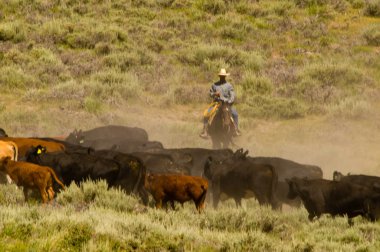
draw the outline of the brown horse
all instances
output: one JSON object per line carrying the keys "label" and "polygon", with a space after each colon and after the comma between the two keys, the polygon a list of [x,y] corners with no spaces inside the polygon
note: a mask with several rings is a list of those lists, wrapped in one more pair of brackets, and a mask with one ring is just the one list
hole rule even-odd
{"label": "brown horse", "polygon": [[220,101],[219,107],[214,117],[209,121],[208,130],[210,136],[212,140],[213,145],[213,149],[228,148],[231,143],[232,145],[232,139],[235,129],[234,122],[232,118],[231,109],[229,104],[225,102]]}

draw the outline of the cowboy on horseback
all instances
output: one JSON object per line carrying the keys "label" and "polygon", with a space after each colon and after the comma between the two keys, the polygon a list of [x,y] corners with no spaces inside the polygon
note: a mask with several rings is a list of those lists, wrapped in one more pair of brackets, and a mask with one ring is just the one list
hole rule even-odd
{"label": "cowboy on horseback", "polygon": [[220,101],[227,103],[231,106],[231,112],[234,123],[235,129],[234,136],[240,136],[241,134],[238,127],[238,114],[236,110],[232,106],[235,100],[235,93],[232,85],[228,81],[227,83],[226,77],[230,75],[230,74],[226,72],[226,69],[222,68],[218,75],[220,80],[212,85],[209,92],[214,102],[210,106],[204,113],[203,127],[203,131],[199,136],[203,138],[208,138],[208,128],[209,114],[216,108],[216,104]]}

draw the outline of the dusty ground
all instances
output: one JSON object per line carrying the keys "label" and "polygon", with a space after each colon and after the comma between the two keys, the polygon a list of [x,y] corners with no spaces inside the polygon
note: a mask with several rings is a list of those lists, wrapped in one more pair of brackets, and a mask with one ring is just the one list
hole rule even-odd
{"label": "dusty ground", "polygon": [[[323,169],[325,178],[331,178],[333,170],[338,170],[344,173],[348,172],[375,175],[379,175],[380,163],[380,113],[375,110],[371,115],[358,119],[347,119],[327,117],[310,117],[302,119],[281,121],[275,121],[241,118],[241,125],[243,136],[236,140],[237,145],[250,151],[251,156],[276,156],[291,159],[297,162],[319,165]],[[29,102],[14,104],[0,115],[1,127],[7,130],[9,134],[20,136],[43,136],[66,135],[75,128],[88,129],[107,124],[118,124],[145,128],[148,132],[151,140],[157,140],[163,142],[164,146],[169,148],[178,147],[196,147],[211,148],[211,142],[197,137],[202,128],[201,117],[204,106],[173,106],[169,108],[160,108],[126,105],[116,110],[111,110],[96,116],[85,112],[76,111],[64,104],[61,108],[51,107],[41,103],[37,106]]]}

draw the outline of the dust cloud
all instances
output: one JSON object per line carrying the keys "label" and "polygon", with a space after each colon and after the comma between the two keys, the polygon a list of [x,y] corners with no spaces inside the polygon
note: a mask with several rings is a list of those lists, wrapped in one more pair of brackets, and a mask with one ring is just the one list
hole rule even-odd
{"label": "dust cloud", "polygon": [[[380,164],[380,114],[358,119],[351,119],[324,117],[307,118],[294,120],[278,121],[250,119],[242,118],[241,126],[243,135],[235,140],[236,146],[249,150],[251,156],[274,156],[289,159],[300,163],[317,165],[323,169],[325,179],[331,179],[333,171],[337,170],[343,173],[362,174],[379,176]],[[188,108],[180,113],[165,112],[168,114],[158,114],[146,116],[136,120],[145,122],[141,126],[147,130],[151,140],[157,140],[162,142],[166,148],[187,147],[194,147],[211,148],[211,141],[200,139],[198,135],[202,127],[200,119],[201,113],[194,108]],[[188,115],[194,113],[190,117],[182,116],[182,114]]]}

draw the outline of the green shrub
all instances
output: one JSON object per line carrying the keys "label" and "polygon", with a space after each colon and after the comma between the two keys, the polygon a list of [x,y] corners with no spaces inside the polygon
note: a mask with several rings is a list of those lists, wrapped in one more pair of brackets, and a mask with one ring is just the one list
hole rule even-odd
{"label": "green shrub", "polygon": [[13,65],[11,66],[7,66],[0,68],[0,85],[1,89],[10,91],[13,90],[21,89],[25,89],[29,87],[33,87],[36,83],[32,76],[24,72],[20,67]]}
{"label": "green shrub", "polygon": [[365,15],[370,16],[376,17],[380,17],[380,0],[366,0],[365,2],[364,13]]}
{"label": "green shrub", "polygon": [[102,111],[102,103],[100,101],[93,97],[86,97],[84,100],[83,106],[86,111],[90,113],[97,114]]}
{"label": "green shrub", "polygon": [[364,7],[365,3],[365,1],[363,0],[349,0],[349,1],[351,5],[354,9],[360,9]]}
{"label": "green shrub", "polygon": [[242,82],[241,80],[241,85],[245,94],[249,96],[258,94],[261,95],[269,95],[273,92],[274,88],[272,83],[271,80],[263,76],[257,76],[257,75],[250,72],[247,72],[243,77]]}
{"label": "green shrub", "polygon": [[66,37],[69,32],[69,27],[71,27],[64,22],[64,21],[57,19],[51,19],[53,20],[48,20],[42,24],[40,28],[38,29],[35,40],[40,41],[51,42],[55,44],[59,44],[64,42]]}
{"label": "green shrub", "polygon": [[[0,205],[13,205],[19,203],[24,202],[24,196],[21,190],[19,190],[15,184],[10,185],[4,184],[0,184]],[[2,120],[4,122],[3,117]]]}
{"label": "green shrub", "polygon": [[114,54],[109,55],[104,58],[105,65],[111,67],[116,67],[123,71],[126,71],[131,68],[142,67],[140,66],[151,65],[153,62],[153,56],[147,52],[145,51],[137,50],[133,50],[133,51]]}
{"label": "green shrub", "polygon": [[371,79],[367,78],[360,70],[346,63],[321,63],[312,64],[306,67],[298,76],[299,82],[295,84],[290,88],[292,94],[302,98],[311,103],[328,103],[339,100],[343,97],[353,95],[357,95],[363,87],[371,83]]}
{"label": "green shrub", "polygon": [[185,63],[197,66],[204,65],[208,61],[214,61],[221,60],[227,64],[233,66],[239,66],[244,64],[244,59],[242,55],[241,51],[234,49],[230,47],[217,44],[201,44],[196,46],[189,48],[177,54],[178,59],[183,63]]}
{"label": "green shrub", "polygon": [[27,25],[17,22],[11,22],[7,23],[1,23],[0,26],[0,41],[12,41],[17,43],[20,42],[24,41],[26,37],[25,26]]}
{"label": "green shrub", "polygon": [[43,99],[60,100],[72,100],[72,99],[81,101],[85,98],[86,94],[85,88],[84,85],[73,80],[65,82],[61,83],[60,83],[50,88],[43,93],[39,92],[36,93],[39,97]]}
{"label": "green shrub", "polygon": [[214,15],[226,13],[228,7],[227,6],[224,0],[200,0],[199,3],[199,4],[203,10]]}
{"label": "green shrub", "polygon": [[269,14],[269,10],[263,6],[257,3],[252,3],[252,2],[248,0],[243,0],[245,1],[239,1],[236,5],[235,3],[235,8],[237,12],[238,13],[255,17],[264,17],[268,15]]}
{"label": "green shrub", "polygon": [[245,101],[245,105],[241,106],[242,113],[248,116],[263,118],[291,119],[298,118],[302,117],[306,115],[307,109],[302,103],[295,99],[290,99],[280,98],[268,96],[255,95],[248,97]]}
{"label": "green shrub", "polygon": [[364,118],[369,115],[372,108],[370,103],[366,102],[368,101],[352,98],[348,98],[343,100],[342,100],[335,104],[332,104],[328,106],[328,111],[330,115],[334,118],[356,119],[359,119]]}
{"label": "green shrub", "polygon": [[[380,25],[376,25],[378,26],[374,26],[368,29],[364,32],[363,36],[367,42],[368,45],[375,46],[380,46]],[[380,4],[380,1],[379,2]]]}
{"label": "green shrub", "polygon": [[65,66],[62,62],[60,58],[50,50],[46,48],[42,47],[34,47],[30,52],[31,59],[28,67],[33,71],[34,75],[38,77],[40,81],[38,83],[37,87],[44,86],[44,85],[53,86],[61,81],[66,81],[70,78],[70,74]]}
{"label": "green shrub", "polygon": [[72,48],[77,49],[92,49],[95,47],[96,43],[96,41],[92,40],[92,38],[87,34],[83,32],[74,32],[76,33],[71,33],[67,35],[65,39],[65,43]]}
{"label": "green shrub", "polygon": [[82,246],[88,242],[92,237],[94,230],[90,223],[84,222],[79,222],[77,223],[70,223],[63,238],[60,246],[62,250],[77,251],[82,251]]}
{"label": "green shrub", "polygon": [[207,88],[203,86],[185,85],[183,85],[175,88],[172,94],[173,96],[174,103],[179,104],[188,104],[193,103],[198,104],[205,103],[209,101],[209,97],[207,92]]}
{"label": "green shrub", "polygon": [[30,238],[30,237],[33,233],[33,225],[30,223],[22,223],[9,222],[5,223],[0,235],[15,239],[24,240],[24,241]]}
{"label": "green shrub", "polygon": [[320,6],[325,4],[329,2],[329,0],[294,0],[295,4],[300,7],[302,8],[310,6]]}
{"label": "green shrub", "polygon": [[128,100],[132,98],[139,97],[142,90],[142,87],[137,77],[131,73],[125,72],[120,72],[111,68],[93,75],[93,81],[85,84],[86,93],[89,93],[93,96],[97,97],[101,100],[110,104],[117,104],[124,100]]}
{"label": "green shrub", "polygon": [[65,206],[73,206],[78,209],[85,209],[91,206],[100,208],[111,209],[115,211],[126,212],[130,212],[134,211],[139,201],[136,197],[127,195],[121,190],[113,188],[109,189],[107,183],[103,180],[98,181],[87,181],[82,183],[78,187],[74,182],[64,191],[57,195],[57,202]]}

